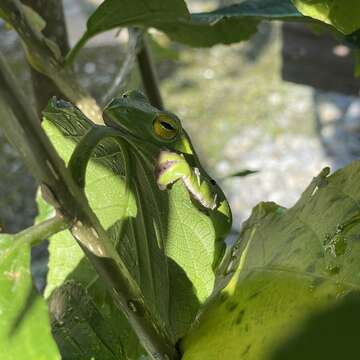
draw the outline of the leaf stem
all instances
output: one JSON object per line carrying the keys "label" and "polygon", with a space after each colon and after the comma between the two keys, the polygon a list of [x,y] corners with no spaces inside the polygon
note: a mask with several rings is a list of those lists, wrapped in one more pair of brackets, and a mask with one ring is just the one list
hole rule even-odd
{"label": "leaf stem", "polygon": [[50,237],[59,232],[69,228],[70,224],[68,220],[64,217],[60,215],[56,215],[52,218],[27,228],[20,232],[14,235],[14,239],[15,238],[10,250],[14,250],[24,245],[28,245],[33,246],[38,244],[42,241]]}
{"label": "leaf stem", "polygon": [[123,312],[145,349],[153,359],[167,360],[178,359],[178,354],[168,335],[163,327],[159,325],[145,303],[141,290],[122,260],[108,237],[107,233],[90,207],[83,190],[79,188],[42,129],[32,107],[28,105],[25,97],[9,69],[3,57],[0,53],[0,123],[10,141],[19,151],[24,160],[28,165],[34,176],[48,191],[48,197],[57,210],[71,221],[70,231],[110,291],[119,310]]}
{"label": "leaf stem", "polygon": [[137,59],[142,81],[146,94],[151,104],[161,110],[163,110],[164,106],[159,87],[155,68],[152,61],[150,52],[144,36],[142,41],[142,45],[141,49],[137,55]]}
{"label": "leaf stem", "polygon": [[76,44],[67,54],[65,58],[65,67],[70,67],[74,62],[75,58],[77,55],[79,51],[84,45],[87,42],[88,38],[88,37],[84,34]]}

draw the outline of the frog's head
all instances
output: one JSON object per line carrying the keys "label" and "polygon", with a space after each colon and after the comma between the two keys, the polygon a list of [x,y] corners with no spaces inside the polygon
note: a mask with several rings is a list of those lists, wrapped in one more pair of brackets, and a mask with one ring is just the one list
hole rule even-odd
{"label": "frog's head", "polygon": [[66,128],[65,123],[69,124],[68,132],[71,132],[71,134],[75,134],[75,130],[76,128],[80,131],[88,130],[93,124],[82,112],[79,108],[67,101],[58,98],[54,96],[49,101],[46,107],[42,112],[42,115],[46,118],[51,119],[52,122],[56,123],[59,128]]}
{"label": "frog's head", "polygon": [[76,112],[81,113],[81,111],[75,106],[69,102],[62,99],[58,98],[54,95],[49,101],[46,108],[44,109],[43,113],[45,114],[49,113],[53,114],[57,114],[60,116],[72,115]]}
{"label": "frog's head", "polygon": [[141,92],[137,91],[125,92],[122,97],[113,99],[105,108],[103,112],[104,121],[106,125],[117,129],[131,135],[140,140],[150,142],[160,147],[165,147],[185,153],[192,153],[192,149],[188,137],[182,128],[179,118],[175,115],[167,111],[162,111],[152,106]]}

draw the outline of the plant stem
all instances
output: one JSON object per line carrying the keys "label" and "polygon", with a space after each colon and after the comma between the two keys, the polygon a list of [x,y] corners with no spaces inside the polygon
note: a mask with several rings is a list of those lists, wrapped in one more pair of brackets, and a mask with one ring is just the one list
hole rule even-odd
{"label": "plant stem", "polygon": [[87,37],[83,35],[79,41],[78,41],[74,47],[70,49],[65,58],[65,67],[69,67],[72,66],[78,53],[87,41],[88,39]]}
{"label": "plant stem", "polygon": [[137,53],[137,59],[142,81],[146,94],[151,104],[157,108],[163,111],[164,106],[160,91],[158,84],[156,72],[151,57],[150,51],[148,48],[145,37],[143,38],[143,42],[141,50]]}
{"label": "plant stem", "polygon": [[[63,56],[69,51],[69,45],[63,9],[63,4],[62,0],[21,0],[24,4],[29,6],[33,9],[46,21],[46,25],[42,33],[48,38],[52,40],[58,45]],[[42,111],[46,106],[50,98],[55,95],[61,98],[66,98],[66,97],[50,78],[39,72],[31,66],[30,68],[32,83],[38,116],[40,117]]]}
{"label": "plant stem", "polygon": [[52,79],[57,88],[72,102],[78,106],[91,120],[97,123],[103,123],[100,108],[96,102],[85,90],[80,87],[76,81],[76,77],[71,68],[63,66],[63,59],[59,53],[55,50],[56,44],[46,37],[33,25],[31,21],[25,13],[22,5],[19,0],[0,0],[0,9],[4,13],[6,18],[17,32],[25,45],[28,61],[40,72]]}
{"label": "plant stem", "polygon": [[177,359],[178,355],[169,337],[153,317],[145,302],[139,286],[130,273],[111,242],[107,234],[89,205],[84,193],[77,185],[40,126],[36,115],[27,103],[24,95],[16,84],[16,80],[11,73],[4,59],[0,53],[0,123],[4,129],[5,134],[18,150],[37,180],[42,183],[53,206],[71,222],[70,231],[110,291],[118,308],[123,312],[144,347],[153,359]]}
{"label": "plant stem", "polygon": [[121,66],[118,73],[114,78],[113,82],[109,87],[107,91],[102,98],[102,104],[106,105],[112,98],[118,94],[120,90],[123,90],[127,82],[133,68],[136,63],[137,54],[140,50],[142,46],[142,39],[144,30],[143,29],[128,27],[128,33],[129,37],[126,55]]}
{"label": "plant stem", "polygon": [[30,227],[14,235],[15,239],[10,250],[13,250],[26,244],[27,245],[33,246],[38,244],[42,241],[63,230],[67,229],[70,225],[68,220],[64,217],[60,215],[57,215],[52,218]]}

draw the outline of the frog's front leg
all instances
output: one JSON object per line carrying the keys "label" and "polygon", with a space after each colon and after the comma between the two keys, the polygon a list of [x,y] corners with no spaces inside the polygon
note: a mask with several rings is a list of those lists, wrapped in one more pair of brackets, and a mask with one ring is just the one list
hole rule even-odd
{"label": "frog's front leg", "polygon": [[205,179],[201,177],[200,172],[198,168],[191,168],[183,155],[167,150],[162,150],[159,155],[159,156],[156,168],[156,180],[158,185],[161,190],[165,190],[170,185],[179,180],[183,182],[185,186],[194,199],[200,203],[203,207],[208,209],[213,210],[218,206],[217,195],[213,190],[210,185]]}

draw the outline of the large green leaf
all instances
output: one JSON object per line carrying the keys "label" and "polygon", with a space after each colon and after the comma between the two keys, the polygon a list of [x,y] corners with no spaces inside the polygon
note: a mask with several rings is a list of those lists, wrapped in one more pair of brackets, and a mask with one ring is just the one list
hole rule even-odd
{"label": "large green leaf", "polygon": [[293,20],[300,21],[305,19],[296,9],[292,4],[290,0],[281,1],[277,0],[248,0],[243,2],[220,8],[211,12],[207,12],[191,14],[191,18],[187,21],[171,22],[152,25],[165,32],[172,40],[192,46],[199,47],[211,46],[217,44],[229,44],[249,39],[249,37],[256,32],[258,23],[262,20]]}
{"label": "large green leaf", "polygon": [[[39,296],[33,288],[30,270],[30,245],[25,243],[21,246],[14,247],[15,242],[22,241],[21,236],[17,235],[14,236],[2,234],[0,237],[0,359],[5,360],[42,360],[60,359],[59,353],[51,334],[48,316],[47,307],[44,300]],[[31,305],[26,312],[23,311],[30,301]]]}
{"label": "large green leaf", "polygon": [[[290,0],[250,0],[218,9],[214,11],[194,14],[189,15],[184,4],[178,0],[174,2],[169,2],[165,0],[157,0],[153,6],[154,1],[148,0],[127,2],[108,0],[103,2],[89,19],[85,33],[71,53],[70,59],[89,38],[101,32],[120,26],[131,26],[153,27],[165,32],[172,40],[193,46],[201,47],[210,46],[221,43],[228,44],[247,39],[256,32],[257,24],[262,20],[302,20],[306,19],[296,10]],[[155,16],[153,8],[162,4],[162,11],[158,11]],[[132,15],[139,12],[141,16]],[[125,6],[126,12],[121,8]]]}
{"label": "large green leaf", "polygon": [[104,310],[99,307],[90,295],[88,291],[81,284],[72,280],[67,282],[62,286],[55,290],[51,298],[50,305],[51,322],[53,334],[61,350],[63,358],[68,359],[97,359],[102,360],[135,359],[141,357],[142,351],[135,336],[131,331],[127,325],[125,319],[119,318],[116,313],[116,309],[112,308],[108,309],[116,319],[116,323],[109,315],[111,314],[104,315]]}
{"label": "large green leaf", "polygon": [[[211,303],[200,319],[199,326],[187,335],[182,345],[185,352],[184,359],[232,359],[261,360],[272,359],[274,350],[290,337],[301,331],[308,318],[321,311],[327,310],[349,293],[360,292],[360,184],[359,180],[360,162],[358,161],[328,177],[328,168],[313,180],[294,207],[287,210],[273,203],[261,203],[253,211],[251,216],[244,224],[237,247],[241,256],[235,275],[216,300]],[[319,331],[315,340],[310,343],[315,347],[324,345],[322,337],[326,335]],[[304,359],[320,359],[310,355],[308,350]],[[353,359],[360,356],[357,348]],[[326,343],[326,347],[335,345]],[[318,350],[312,354],[320,354]]]}
{"label": "large green leaf", "polygon": [[104,0],[88,20],[87,25],[86,36],[90,37],[101,32],[120,26],[129,26],[139,24],[148,24],[165,21],[176,21],[188,18],[189,14],[186,4],[183,0],[174,0],[170,2],[165,0],[132,0],[131,2],[127,1],[111,0]]}
{"label": "large green leaf", "polygon": [[134,0],[130,1],[112,0],[104,0],[99,6],[93,14],[89,17],[87,24],[87,30],[71,52],[68,57],[68,61],[71,61],[81,47],[85,44],[87,40],[99,33],[118,27],[135,26],[141,26],[150,27],[154,23],[160,23],[164,21],[168,21],[173,22],[188,18],[189,14],[186,4],[183,0],[175,0],[171,1],[163,0]]}
{"label": "large green leaf", "polygon": [[299,11],[303,14],[321,21],[333,26],[342,33],[347,34],[352,33],[360,28],[360,8],[358,0],[292,0]]}
{"label": "large green leaf", "polygon": [[360,354],[359,347],[359,339],[358,335],[360,318],[360,292],[346,296],[335,304],[311,316],[297,332],[289,337],[274,353],[272,360],[300,360],[307,359],[312,360],[325,359],[329,360],[350,359],[358,359]]}
{"label": "large green leaf", "polygon": [[[52,332],[60,350],[62,359],[80,360],[87,359],[102,360],[131,359],[147,359],[145,351],[142,347],[127,321],[114,304],[103,283],[99,280],[97,275],[68,230],[51,237],[49,247],[50,257],[46,291],[45,296],[48,302]],[[54,208],[44,201],[39,191],[37,198],[38,212],[37,223],[51,218],[54,214]]]}
{"label": "large green leaf", "polygon": [[[184,335],[192,322],[200,305],[212,292],[215,282],[213,266],[218,255],[215,244],[215,232],[210,218],[194,206],[187,191],[181,183],[176,183],[169,191],[160,191],[155,183],[154,166],[159,149],[154,149],[149,144],[135,148],[125,140],[120,143],[108,139],[97,147],[87,169],[86,182],[86,192],[90,205],[94,209],[102,224],[108,231],[121,256],[140,286],[152,312],[171,334],[174,342]],[[48,285],[45,293],[48,298],[55,289],[63,286],[65,282],[72,280],[86,288],[105,318],[126,329],[125,333],[129,332],[128,327],[121,315],[116,312],[106,291],[75,241],[67,232],[55,235],[50,244],[50,255]],[[75,146],[75,142],[84,134],[91,124],[79,111],[68,104],[67,113],[59,112],[50,106],[46,111],[43,127],[62,158],[67,162]]]}

